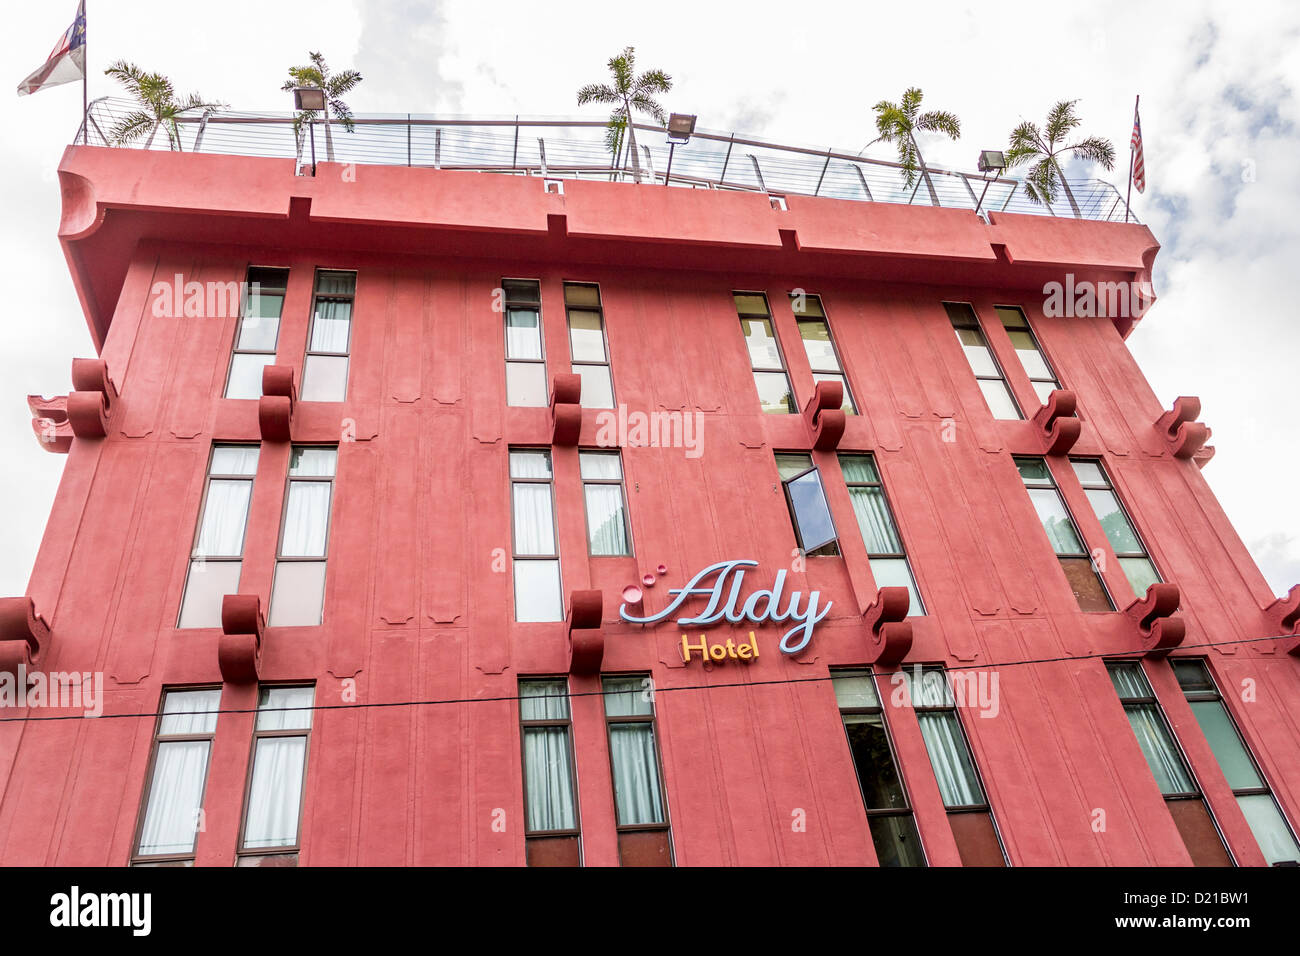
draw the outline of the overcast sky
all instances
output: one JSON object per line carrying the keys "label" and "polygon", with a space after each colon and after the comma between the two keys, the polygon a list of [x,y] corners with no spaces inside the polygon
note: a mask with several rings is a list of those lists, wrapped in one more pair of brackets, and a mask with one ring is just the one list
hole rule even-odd
{"label": "overcast sky", "polygon": [[[356,66],[366,79],[348,100],[357,113],[574,114],[577,86],[605,78],[605,61],[625,45],[636,46],[640,67],[661,67],[675,78],[666,107],[699,114],[701,127],[750,133],[781,142],[858,148],[874,137],[870,104],[920,85],[927,106],[955,111],[963,122],[961,142],[922,141],[928,161],[971,170],[978,149],[1002,147],[1016,122],[1041,119],[1056,99],[1078,98],[1085,132],[1110,137],[1120,164],[1109,178],[1123,189],[1134,94],[1141,93],[1148,187],[1134,208],[1163,245],[1154,276],[1160,300],[1128,342],[1166,408],[1177,394],[1199,394],[1218,454],[1204,474],[1277,593],[1300,581],[1300,444],[1293,407],[1300,332],[1288,283],[1300,265],[1300,3],[1280,2],[1050,3],[763,3],[516,3],[313,0],[306,2],[88,0],[90,97],[114,92],[102,69],[118,57],[170,75],[181,92],[195,90],[242,110],[283,110],[292,104],[279,88],[287,67],[319,48],[334,67]],[[80,122],[80,83],[23,97],[0,95],[5,175],[0,175],[0,262],[7,292],[0,358],[0,595],[23,594],[65,458],[42,451],[32,436],[26,394],[66,394],[72,357],[94,354],[56,237],[60,201],[54,168]],[[9,5],[0,51],[10,90],[40,63],[73,17],[75,0]],[[891,156],[882,143],[870,155]]]}

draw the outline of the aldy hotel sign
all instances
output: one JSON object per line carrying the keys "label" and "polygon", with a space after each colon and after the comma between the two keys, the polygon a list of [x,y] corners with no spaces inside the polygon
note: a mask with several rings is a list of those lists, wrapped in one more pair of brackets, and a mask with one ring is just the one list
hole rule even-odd
{"label": "aldy hotel sign", "polygon": [[[627,603],[620,606],[620,618],[628,623],[653,624],[670,617],[693,598],[707,598],[707,603],[700,613],[676,617],[676,623],[684,628],[709,626],[723,622],[793,624],[782,636],[779,649],[785,654],[796,654],[807,648],[816,624],[826,617],[832,605],[829,601],[822,607],[820,591],[810,590],[805,603],[803,593],[797,589],[786,592],[786,569],[779,570],[771,587],[755,590],[742,600],[746,569],[759,566],[754,560],[732,560],[713,564],[697,572],[684,587],[668,590],[673,598],[665,609],[644,618],[630,614]],[[757,644],[751,633],[749,648],[752,657],[757,657]],[[723,644],[723,656],[749,660],[749,656],[728,653]],[[692,646],[706,656],[711,652],[702,643]],[[683,658],[689,662],[689,651],[683,638]]]}

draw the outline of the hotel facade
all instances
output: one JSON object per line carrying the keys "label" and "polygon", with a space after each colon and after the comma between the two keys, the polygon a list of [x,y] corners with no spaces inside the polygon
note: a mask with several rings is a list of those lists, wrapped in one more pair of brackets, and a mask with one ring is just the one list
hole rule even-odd
{"label": "hotel facade", "polygon": [[[562,139],[488,129],[515,154],[493,162],[454,157],[472,131],[433,124],[336,135],[340,161],[319,163],[259,146],[265,125],[186,127],[186,152],[72,145],[60,163],[61,241],[94,345],[55,398],[30,397],[36,443],[68,458],[26,594],[0,599],[0,865],[463,865],[1260,866],[1300,861],[1299,590],[1277,600],[1201,476],[1213,452],[1194,397],[1161,406],[1124,343],[1150,302],[1156,238],[1100,186],[1080,216],[1017,201],[1014,182],[939,171],[941,201],[884,193],[899,171],[849,156],[796,154],[807,175],[783,189],[770,154],[725,136],[678,147],[671,183],[650,163],[643,180],[556,159]],[[96,700],[97,717],[66,694],[72,673]]]}

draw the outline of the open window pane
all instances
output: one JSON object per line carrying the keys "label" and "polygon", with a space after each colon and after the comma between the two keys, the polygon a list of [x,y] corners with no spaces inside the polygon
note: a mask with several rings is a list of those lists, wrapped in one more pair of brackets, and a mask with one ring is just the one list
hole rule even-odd
{"label": "open window pane", "polygon": [[321,624],[327,563],[323,561],[282,561],[277,564],[272,591],[268,626],[315,626]]}
{"label": "open window pane", "polygon": [[820,480],[818,472],[813,470],[798,478],[785,482],[800,544],[805,551],[810,552],[836,540],[836,533]]}
{"label": "open window pane", "polygon": [[521,622],[550,622],[564,620],[560,588],[559,562],[555,560],[515,560],[514,566],[515,620]]}
{"label": "open window pane", "polygon": [[307,736],[273,736],[260,738],[256,741],[243,844],[244,848],[255,849],[297,845],[303,778],[307,744]]}
{"label": "open window pane", "polygon": [[311,354],[306,357],[301,395],[302,401],[341,402],[346,398],[349,359],[345,356],[332,356]]}
{"label": "open window pane", "polygon": [[190,565],[178,624],[178,628],[221,627],[221,605],[225,595],[238,593],[242,563],[238,561],[212,561],[192,560]]}

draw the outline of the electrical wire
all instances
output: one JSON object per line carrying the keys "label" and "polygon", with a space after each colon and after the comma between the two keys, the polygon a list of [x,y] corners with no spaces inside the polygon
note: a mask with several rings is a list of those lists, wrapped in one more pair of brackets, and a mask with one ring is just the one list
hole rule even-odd
{"label": "electrical wire", "polygon": [[[227,708],[204,711],[185,712],[182,716],[369,709],[449,705],[562,698],[603,697],[627,692],[602,690],[523,697],[516,695],[483,697],[331,704],[278,708]],[[1146,650],[1136,650],[1028,659],[957,666],[919,663],[915,665],[945,672],[963,672],[1096,659],[1128,659],[1147,655]],[[834,680],[838,675],[833,672],[826,675],[666,687],[650,684],[648,689],[654,694],[816,683]],[[0,723],[141,718],[158,719],[169,714],[154,712],[135,712],[92,716],[83,714],[9,717],[0,718]],[[1295,638],[1295,633],[1229,641],[1217,641],[1178,646],[1177,650],[1229,646]],[[914,664],[898,664],[896,670],[905,671]],[[628,678],[642,675],[611,674],[605,676]],[[268,686],[307,686],[288,683]],[[836,668],[838,670],[871,668],[865,666],[857,668]]]}

